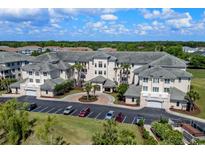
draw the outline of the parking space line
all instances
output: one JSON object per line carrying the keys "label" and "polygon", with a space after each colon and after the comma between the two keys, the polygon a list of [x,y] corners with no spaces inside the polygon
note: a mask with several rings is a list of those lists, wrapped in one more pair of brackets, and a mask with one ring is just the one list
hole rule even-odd
{"label": "parking space line", "polygon": [[39,111],[37,112],[42,112],[47,109],[48,109],[48,106]]}
{"label": "parking space line", "polygon": [[101,111],[100,114],[99,112],[95,118],[96,119],[101,115]]}
{"label": "parking space line", "polygon": [[49,113],[53,110],[57,108],[54,107],[52,108],[48,111],[46,112]]}
{"label": "parking space line", "polygon": [[135,116],[132,122],[132,125],[135,121],[136,117]]}
{"label": "parking space line", "polygon": [[78,111],[76,108],[70,115],[72,115]]}
{"label": "parking space line", "polygon": [[55,112],[54,113],[56,114],[64,108],[60,108]]}
{"label": "parking space line", "polygon": [[43,106],[39,106],[33,110],[31,111],[35,111],[34,112]]}
{"label": "parking space line", "polygon": [[127,117],[125,116],[122,122],[123,124],[124,122]]}
{"label": "parking space line", "polygon": [[86,116],[88,117],[93,113],[95,112],[91,112]]}

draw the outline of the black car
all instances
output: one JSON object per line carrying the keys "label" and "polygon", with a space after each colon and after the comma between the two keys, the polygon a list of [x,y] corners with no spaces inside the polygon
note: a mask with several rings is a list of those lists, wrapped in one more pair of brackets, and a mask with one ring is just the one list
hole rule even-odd
{"label": "black car", "polygon": [[29,111],[34,110],[37,106],[37,104],[35,103],[31,103],[30,105],[29,103],[28,110]]}

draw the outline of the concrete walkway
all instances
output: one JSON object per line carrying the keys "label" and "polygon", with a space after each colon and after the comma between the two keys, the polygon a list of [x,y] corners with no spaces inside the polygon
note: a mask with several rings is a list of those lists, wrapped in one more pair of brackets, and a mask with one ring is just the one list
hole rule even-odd
{"label": "concrete walkway", "polygon": [[197,121],[205,123],[205,119],[203,119],[196,117],[184,114],[175,112],[168,109],[167,108],[166,112],[171,114],[174,115],[179,116],[185,118],[186,118]]}

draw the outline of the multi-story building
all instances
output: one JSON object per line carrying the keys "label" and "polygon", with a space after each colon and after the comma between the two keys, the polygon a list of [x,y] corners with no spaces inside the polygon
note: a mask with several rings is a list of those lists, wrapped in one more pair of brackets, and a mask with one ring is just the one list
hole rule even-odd
{"label": "multi-story building", "polygon": [[[54,89],[55,85],[63,82],[68,79],[77,79],[79,73],[81,81],[88,81],[98,86],[98,91],[105,92],[111,92],[115,90],[117,85],[121,83],[128,83],[129,87],[124,95],[126,104],[139,104],[140,106],[144,106],[162,108],[168,108],[172,107],[179,108],[187,108],[187,103],[184,98],[186,94],[190,89],[191,75],[190,73],[186,72],[186,65],[185,61],[163,52],[99,52],[90,51],[88,52],[52,52],[41,55],[35,58],[31,64],[27,65],[22,68],[22,74],[23,80],[11,85],[12,92],[27,95],[43,96],[48,97],[53,97],[55,93]],[[71,66],[77,63],[83,64],[84,68],[80,73]]]}
{"label": "multi-story building", "polygon": [[21,78],[21,69],[24,65],[28,64],[31,59],[31,57],[13,52],[0,52],[0,78],[14,78],[18,79]]}
{"label": "multi-story building", "polygon": [[23,46],[25,47],[21,47],[17,48],[17,52],[22,54],[29,55],[30,55],[34,52],[36,52],[41,53],[42,51],[42,47],[36,46]]}

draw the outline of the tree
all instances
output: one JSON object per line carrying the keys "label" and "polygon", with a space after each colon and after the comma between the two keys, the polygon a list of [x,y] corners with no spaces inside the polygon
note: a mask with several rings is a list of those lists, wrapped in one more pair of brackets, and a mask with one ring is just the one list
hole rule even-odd
{"label": "tree", "polygon": [[52,144],[56,145],[59,144],[57,145],[67,144],[64,140],[62,136],[55,136],[54,132],[54,128],[57,124],[58,122],[56,120],[55,116],[48,116],[46,120],[43,125],[41,125],[37,128],[36,133],[36,135],[39,140],[42,144]]}
{"label": "tree", "polygon": [[[18,110],[16,110],[20,103],[19,103],[14,99],[8,101],[0,107],[0,130],[2,130],[3,131],[5,135],[4,136],[5,139],[8,144],[20,144],[22,140],[24,142],[31,132],[32,125],[33,127],[32,121],[29,121],[28,112],[27,112],[24,110],[16,111]],[[21,104],[23,104],[22,102]]]}
{"label": "tree", "polygon": [[[123,74],[126,76],[126,83],[128,83],[129,71],[130,73],[131,66],[128,64],[122,64],[121,67],[122,74]],[[122,80],[122,75],[121,76],[120,83]]]}
{"label": "tree", "polygon": [[128,84],[123,83],[121,84],[117,87],[117,96],[119,100],[123,100],[124,96],[123,96],[126,91],[128,87]]}
{"label": "tree", "polygon": [[10,91],[10,87],[9,87],[11,83],[13,83],[17,81],[16,79],[4,78],[5,79],[0,79],[0,87],[1,89],[0,90],[7,90],[8,93]]}
{"label": "tree", "polygon": [[193,110],[195,104],[195,100],[196,101],[200,99],[199,93],[195,91],[192,89],[186,94],[185,98],[189,101],[190,105],[191,103],[193,107],[189,107],[191,108],[188,110]]}
{"label": "tree", "polygon": [[103,124],[103,131],[102,133],[98,132],[93,135],[92,140],[93,140],[93,144],[98,145],[126,145],[136,144],[136,137],[134,133],[126,129],[124,129],[120,130],[117,126],[117,124],[116,122],[112,120],[108,120],[107,122]]}
{"label": "tree", "polygon": [[87,100],[89,100],[90,94],[90,92],[93,86],[92,85],[90,82],[87,82],[84,87],[85,90],[87,94]]}
{"label": "tree", "polygon": [[80,76],[81,74],[82,69],[83,71],[84,66],[82,64],[78,63],[77,63],[73,65],[73,67],[76,71],[77,69],[77,85],[80,86],[81,86]]}
{"label": "tree", "polygon": [[98,85],[93,85],[93,93],[95,97],[95,95],[96,91],[98,87]]}

